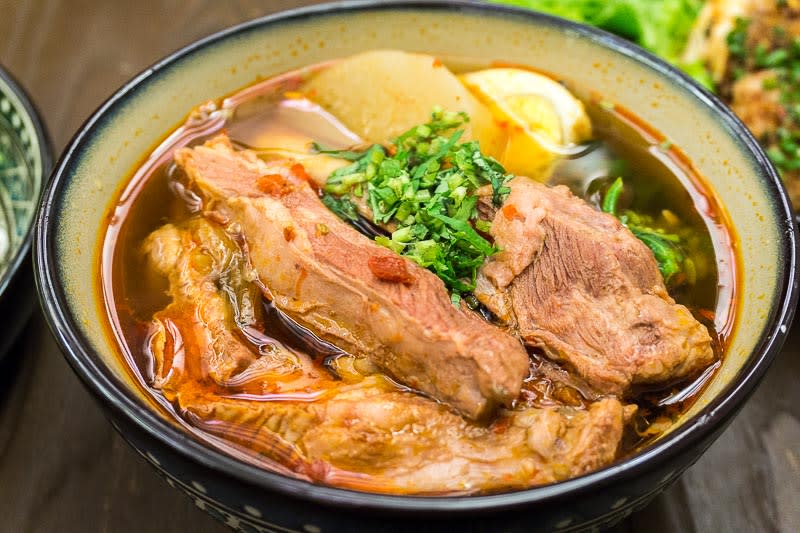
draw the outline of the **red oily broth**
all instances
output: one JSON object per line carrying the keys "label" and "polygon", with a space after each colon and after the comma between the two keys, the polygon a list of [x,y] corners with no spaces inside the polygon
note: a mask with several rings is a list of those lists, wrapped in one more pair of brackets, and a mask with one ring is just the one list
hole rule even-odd
{"label": "red oily broth", "polygon": [[[267,79],[222,99],[199,106],[133,169],[109,208],[98,257],[101,284],[97,301],[108,320],[107,328],[132,376],[154,402],[201,439],[244,460],[281,472],[285,467],[252,454],[237,444],[226,442],[181,416],[160,392],[150,387],[154,362],[147,350],[146,325],[153,315],[169,303],[166,280],[150,272],[140,248],[145,237],[166,222],[182,222],[196,215],[200,200],[181,185],[171,156],[177,148],[199,144],[224,130],[238,146],[257,149],[265,157],[295,157],[301,162],[311,140],[329,147],[348,148],[358,140],[332,116],[297,92],[305,78],[327,65],[323,64]],[[594,203],[597,186],[620,174],[635,192],[630,207],[655,216],[666,210],[688,223],[698,236],[693,248],[698,256],[697,282],[672,292],[673,299],[687,306],[710,331],[718,361],[700,375],[656,391],[640,391],[639,413],[621,451],[628,454],[647,443],[693,403],[718,370],[736,321],[740,264],[737,253],[738,241],[720,201],[678,147],[667,145],[663,136],[627,110],[592,96],[584,101],[593,122],[597,140],[556,167],[550,183],[568,185],[574,193]],[[531,375],[526,381],[519,402],[526,405],[581,404],[581,394],[550,379],[543,367],[554,367],[538,353],[531,352]],[[320,347],[307,343],[268,312],[264,333],[312,353]],[[444,63],[461,72],[480,65],[466,59],[456,58]],[[281,400],[312,401],[318,394],[313,391]],[[281,138],[281,146],[269,144]],[[322,365],[323,356],[314,359]]]}

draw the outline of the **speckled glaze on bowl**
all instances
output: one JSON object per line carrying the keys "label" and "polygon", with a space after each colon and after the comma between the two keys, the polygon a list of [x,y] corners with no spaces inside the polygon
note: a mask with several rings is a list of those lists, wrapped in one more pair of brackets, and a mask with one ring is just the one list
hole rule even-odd
{"label": "speckled glaze on bowl", "polygon": [[[47,318],[69,362],[106,409],[115,427],[169,482],[194,498],[198,506],[240,531],[433,530],[573,531],[603,529],[642,507],[690,466],[721,432],[752,391],[785,339],[797,299],[795,226],[793,216],[778,177],[746,129],[724,106],[681,74],[634,46],[604,33],[526,11],[467,3],[355,3],[346,2],[284,13],[247,23],[193,44],[144,71],[105,103],[78,132],[58,165],[39,212],[35,253],[36,276]],[[470,497],[432,498],[377,495],[319,486],[263,471],[215,451],[184,431],[169,415],[157,411],[131,379],[104,328],[104,313],[98,303],[98,262],[96,254],[107,209],[135,164],[196,105],[267,77],[303,66],[375,48],[392,48],[529,65],[570,80],[632,110],[682,148],[725,205],[740,239],[743,268],[739,325],[722,369],[697,403],[667,435],[635,455],[599,471],[561,483],[513,493]]]}
{"label": "speckled glaze on bowl", "polygon": [[34,216],[43,182],[51,170],[53,159],[51,146],[41,119],[26,93],[7,71],[0,67],[0,318],[0,361],[4,359],[36,304],[30,254]]}

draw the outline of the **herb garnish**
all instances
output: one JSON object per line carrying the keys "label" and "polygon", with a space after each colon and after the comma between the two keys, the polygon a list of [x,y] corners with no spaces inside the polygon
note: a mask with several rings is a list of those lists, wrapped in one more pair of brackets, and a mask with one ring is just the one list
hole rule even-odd
{"label": "herb garnish", "polygon": [[476,189],[491,184],[493,204],[499,207],[510,190],[505,184],[511,177],[496,160],[481,153],[477,141],[459,142],[469,118],[465,113],[448,112],[436,107],[429,122],[415,127],[399,136],[391,146],[372,145],[356,159],[352,150],[339,153],[314,146],[318,152],[343,156],[355,162],[332,173],[324,188],[323,202],[344,220],[353,220],[355,206],[348,196],[362,199],[370,208],[374,223],[394,228],[390,236],[376,236],[376,242],[405,256],[437,274],[453,294],[453,302],[460,301],[460,296],[474,290],[478,269],[487,257],[498,250],[477,231],[488,232],[491,222],[478,219]]}
{"label": "herb garnish", "polygon": [[617,178],[607,190],[601,202],[601,210],[614,216],[653,252],[660,272],[667,286],[672,287],[679,285],[685,281],[692,282],[694,266],[683,250],[682,239],[678,234],[665,232],[663,229],[654,227],[654,221],[651,217],[628,210],[618,213],[618,203],[624,187],[623,178]]}
{"label": "herb garnish", "polygon": [[348,197],[337,197],[326,193],[322,198],[323,204],[336,214],[340,218],[346,221],[351,222],[358,220],[359,215],[356,207]]}

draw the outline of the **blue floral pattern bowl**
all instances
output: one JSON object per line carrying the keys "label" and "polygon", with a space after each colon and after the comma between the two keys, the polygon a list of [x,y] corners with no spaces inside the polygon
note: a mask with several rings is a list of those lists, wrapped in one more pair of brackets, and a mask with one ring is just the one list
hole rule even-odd
{"label": "blue floral pattern bowl", "polygon": [[52,150],[46,131],[39,116],[27,95],[11,75],[0,67],[0,316],[4,317],[0,331],[0,359],[3,358],[29,316],[35,304],[31,271],[30,253],[33,220],[43,183],[52,166]]}

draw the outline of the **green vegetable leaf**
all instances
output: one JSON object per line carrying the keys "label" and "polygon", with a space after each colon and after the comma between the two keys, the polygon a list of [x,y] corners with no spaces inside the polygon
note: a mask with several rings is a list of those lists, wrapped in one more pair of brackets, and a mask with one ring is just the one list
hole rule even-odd
{"label": "green vegetable leaf", "polygon": [[474,230],[471,225],[465,222],[439,214],[433,214],[434,217],[442,221],[453,230],[453,237],[464,241],[470,245],[476,250],[486,256],[491,255],[496,251],[491,244]]}
{"label": "green vegetable leaf", "polygon": [[328,149],[316,142],[312,142],[311,147],[312,153],[319,154],[329,155],[346,160],[353,161],[360,159],[364,155],[364,151],[345,149],[346,150]]}
{"label": "green vegetable leaf", "polygon": [[624,211],[620,216],[618,212],[620,198],[624,189],[624,183],[622,178],[618,177],[606,191],[601,201],[601,210],[616,217],[640,240],[652,251],[665,284],[669,287],[679,284],[681,281],[693,277],[684,275],[690,261],[684,252],[682,240],[679,235],[665,232],[663,229],[656,227],[651,217],[629,210]]}
{"label": "green vegetable leaf", "polygon": [[[513,5],[533,9],[594,26],[616,34],[634,42],[672,63],[682,67],[679,60],[694,22],[703,4],[703,0],[491,0],[497,3]],[[686,71],[691,75],[698,75],[700,83],[709,82],[708,72],[698,70],[698,66],[694,65]]]}
{"label": "green vegetable leaf", "polygon": [[356,206],[346,197],[337,197],[327,193],[326,193],[321,197],[322,203],[342,219],[348,221],[354,221],[358,220],[358,214]]}
{"label": "green vegetable leaf", "polygon": [[617,212],[617,205],[621,194],[623,190],[623,181],[621,177],[618,177],[612,184],[607,191],[603,199],[601,207],[602,211],[610,214],[616,216]]}
{"label": "green vegetable leaf", "polygon": [[651,228],[634,226],[630,226],[632,233],[647,246],[653,253],[656,259],[660,271],[667,285],[669,285],[676,276],[683,271],[683,265],[686,258],[678,243],[674,242],[676,236],[666,236]]}
{"label": "green vegetable leaf", "polygon": [[364,199],[371,210],[374,223],[385,227],[391,224],[394,229],[391,237],[377,236],[376,242],[405,256],[437,274],[454,295],[460,296],[474,290],[478,269],[487,257],[496,252],[492,244],[475,230],[488,231],[489,222],[478,220],[478,198],[474,192],[482,186],[491,185],[493,201],[499,206],[509,190],[505,184],[511,177],[497,161],[481,153],[477,141],[459,142],[463,134],[462,126],[470,119],[465,113],[454,113],[435,108],[429,122],[412,128],[398,137],[390,151],[376,144],[364,152],[349,165],[332,173],[325,184],[323,201],[343,219],[353,221],[350,215],[356,211],[351,202],[341,203],[352,194]]}

